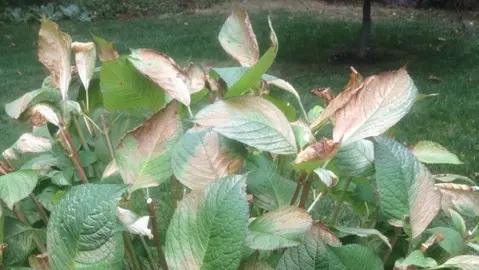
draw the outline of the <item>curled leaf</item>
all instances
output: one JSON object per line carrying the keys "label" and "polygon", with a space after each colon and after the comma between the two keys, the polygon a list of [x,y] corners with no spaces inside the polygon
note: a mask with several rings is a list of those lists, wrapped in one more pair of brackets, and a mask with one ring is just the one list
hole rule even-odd
{"label": "curled leaf", "polygon": [[71,43],[72,49],[75,54],[75,58],[77,70],[84,87],[87,92],[89,88],[89,84],[94,72],[96,63],[96,48],[93,42],[84,43],[76,42]]}
{"label": "curled leaf", "polygon": [[117,212],[116,214],[121,223],[126,227],[128,231],[134,234],[142,235],[146,236],[150,239],[153,239],[153,235],[151,231],[148,227],[149,221],[150,216],[145,216],[139,217],[134,213],[128,209],[124,209],[120,207],[117,207]]}
{"label": "curled leaf", "polygon": [[297,164],[313,161],[324,160],[328,159],[334,156],[339,149],[339,143],[333,141],[323,137],[320,141],[312,144],[307,147],[297,155],[295,162]]}
{"label": "curled leaf", "polygon": [[333,93],[331,88],[316,88],[311,90],[311,93],[320,98],[324,100],[326,105],[327,105],[335,98],[334,93]]}
{"label": "curled leaf", "polygon": [[449,209],[452,209],[462,214],[470,216],[479,216],[479,186],[471,186],[462,184],[444,183],[439,183],[435,185],[437,189],[438,188],[442,195],[441,206],[444,212],[448,213]]}
{"label": "curled leaf", "polygon": [[111,42],[99,37],[92,34],[93,39],[98,49],[98,55],[101,62],[106,61],[113,60],[119,57],[118,53]]}
{"label": "curled leaf", "polygon": [[57,126],[59,126],[60,122],[60,120],[57,113],[55,109],[48,104],[44,103],[39,103],[30,108],[28,112],[29,121],[32,126],[41,126],[45,124],[48,122]]}
{"label": "curled leaf", "polygon": [[58,25],[49,19],[44,18],[41,22],[41,27],[39,32],[38,45],[38,58],[47,69],[53,78],[53,85],[61,91],[63,100],[67,100],[67,91],[68,91],[71,78],[70,50],[71,42],[71,37],[66,33],[59,31]]}

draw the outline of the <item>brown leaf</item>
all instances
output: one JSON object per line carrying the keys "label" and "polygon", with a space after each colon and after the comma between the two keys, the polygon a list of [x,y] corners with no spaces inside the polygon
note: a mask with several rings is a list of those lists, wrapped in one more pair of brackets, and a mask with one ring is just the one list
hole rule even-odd
{"label": "brown leaf", "polygon": [[342,245],[340,241],[333,232],[332,232],[322,223],[318,221],[316,221],[313,225],[311,229],[311,233],[313,237],[317,240],[325,243],[332,246],[340,246]]}
{"label": "brown leaf", "polygon": [[103,39],[103,38],[93,35],[92,34],[95,43],[98,50],[98,56],[101,62],[106,61],[113,60],[119,57],[118,53],[111,42]]}
{"label": "brown leaf", "polygon": [[205,88],[206,76],[203,70],[198,66],[191,63],[190,64],[186,70],[186,74],[189,78],[190,79],[190,83],[189,87],[190,93],[195,93],[200,91],[204,89]]}
{"label": "brown leaf", "polygon": [[333,93],[331,88],[316,88],[311,90],[312,94],[324,100],[326,105],[327,105],[335,98],[334,93]]}
{"label": "brown leaf", "polygon": [[310,145],[305,149],[298,154],[294,163],[298,164],[306,162],[320,160],[324,160],[334,156],[339,149],[340,144],[326,138],[322,138],[320,141]]}
{"label": "brown leaf", "polygon": [[255,34],[252,28],[251,22],[247,13],[244,9],[236,8],[226,20],[222,28],[218,37],[220,43],[224,50],[232,57],[239,62],[242,66],[249,67],[253,66],[259,59],[259,52],[258,45]]}
{"label": "brown leaf", "polygon": [[83,43],[77,42],[73,42],[71,46],[75,54],[76,68],[85,89],[88,91],[90,81],[93,75],[95,69],[96,61],[96,50],[94,42]]}
{"label": "brown leaf", "polygon": [[53,80],[52,81],[54,86],[60,90],[62,95],[63,100],[67,100],[67,93],[71,78],[70,55],[71,37],[66,33],[59,31],[58,25],[52,21],[44,18],[41,22],[41,27],[39,32],[38,47],[38,58],[46,68],[52,76]]}
{"label": "brown leaf", "polygon": [[445,183],[439,183],[435,185],[440,191],[442,195],[441,206],[443,210],[447,213],[449,209],[453,209],[460,213],[472,214],[478,216],[479,216],[479,186],[471,186],[463,184]]}
{"label": "brown leaf", "polygon": [[139,49],[137,50],[133,50],[129,58],[130,62],[135,66],[138,71],[147,77],[172,97],[187,106],[190,104],[190,87],[191,83],[189,78],[176,63],[173,59],[163,54],[150,49]]}

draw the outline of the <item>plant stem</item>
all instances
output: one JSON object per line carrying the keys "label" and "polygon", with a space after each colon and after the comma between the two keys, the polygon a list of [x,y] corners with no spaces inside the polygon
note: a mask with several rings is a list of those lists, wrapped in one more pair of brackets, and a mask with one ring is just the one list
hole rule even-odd
{"label": "plant stem", "polygon": [[152,226],[152,232],[154,237],[154,241],[157,249],[160,267],[163,269],[161,270],[167,270],[168,268],[166,260],[161,244],[159,231],[157,222],[156,218],[156,214],[155,207],[151,198],[147,198],[147,204],[150,218]]}
{"label": "plant stem", "polygon": [[84,149],[89,151],[90,149],[84,135],[83,131],[80,126],[79,123],[77,116],[72,116],[72,120],[76,130],[81,143]]}
{"label": "plant stem", "polygon": [[335,206],[331,215],[329,223],[330,226],[334,226],[335,223],[339,214],[346,195],[348,188],[351,183],[352,179],[352,177],[348,177],[344,180],[346,181],[344,186],[339,200]]}
{"label": "plant stem", "polygon": [[398,227],[395,227],[394,230],[394,235],[390,241],[391,249],[387,249],[385,254],[384,255],[382,260],[383,264],[385,264],[391,253],[398,239],[399,234],[401,233],[402,229]]}
{"label": "plant stem", "polygon": [[308,176],[305,180],[305,181],[302,192],[299,204],[298,205],[299,208],[303,208],[304,210],[306,202],[308,198],[311,187],[312,182],[310,178]]}
{"label": "plant stem", "polygon": [[64,144],[64,146],[67,150],[69,152],[69,156],[72,161],[77,172],[78,173],[83,184],[88,184],[88,180],[85,172],[81,162],[77,151],[73,142],[73,140],[68,130],[65,125],[62,124],[60,127],[60,132],[63,138]]}
{"label": "plant stem", "polygon": [[308,174],[305,172],[301,172],[300,176],[298,178],[297,185],[292,198],[291,201],[290,205],[295,205],[296,203],[297,198],[301,189],[303,183]]}
{"label": "plant stem", "polygon": [[37,199],[33,193],[32,192],[29,196],[30,198],[33,202],[34,203],[37,210],[45,223],[46,224],[48,224],[48,216],[44,208],[41,204]]}
{"label": "plant stem", "polygon": [[145,250],[148,262],[149,262],[150,266],[153,270],[157,270],[158,268],[152,256],[151,251],[148,246],[143,236],[140,235],[139,237],[142,245]]}
{"label": "plant stem", "polygon": [[134,270],[140,270],[141,268],[138,259],[134,250],[130,235],[127,231],[123,231],[122,233],[125,245],[126,251],[128,252],[129,256],[130,262]]}
{"label": "plant stem", "polygon": [[316,197],[313,202],[310,206],[307,211],[309,213],[313,210],[315,205],[323,195],[323,194],[321,191]]}
{"label": "plant stem", "polygon": [[[13,209],[13,211],[18,220],[23,223],[23,224],[31,227],[31,225],[30,223],[23,213],[18,204],[14,204]],[[43,244],[38,236],[35,231],[32,231],[32,237],[34,242],[38,249],[41,253],[45,253],[47,250],[44,244]]]}
{"label": "plant stem", "polygon": [[105,137],[107,144],[110,155],[113,161],[114,159],[115,161],[115,157],[113,148],[109,135],[109,130],[106,124],[106,123],[105,119],[103,115],[101,115],[101,120],[103,129],[103,133]]}

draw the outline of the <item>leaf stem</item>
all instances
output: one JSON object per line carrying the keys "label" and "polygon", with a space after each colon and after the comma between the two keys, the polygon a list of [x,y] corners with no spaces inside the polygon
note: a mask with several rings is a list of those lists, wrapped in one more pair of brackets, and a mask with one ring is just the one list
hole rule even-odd
{"label": "leaf stem", "polygon": [[[31,227],[31,225],[27,218],[26,218],[24,214],[20,208],[18,204],[14,204],[13,207],[13,211],[18,220],[25,225]],[[32,231],[32,235],[33,241],[34,241],[36,246],[41,253],[45,253],[47,250],[45,246],[42,242],[40,238],[38,236],[35,231]]]}
{"label": "leaf stem", "polygon": [[160,266],[163,270],[167,270],[168,266],[166,260],[161,244],[159,231],[156,217],[156,213],[154,204],[152,199],[148,197],[147,202],[147,204],[150,218],[152,226],[152,231],[158,254],[159,262]]}
{"label": "leaf stem", "polygon": [[105,119],[103,114],[101,115],[101,119],[103,130],[103,134],[106,140],[109,152],[112,160],[115,160],[115,157],[113,148],[109,135],[109,128],[107,127]]}
{"label": "leaf stem", "polygon": [[309,177],[307,177],[303,186],[302,192],[299,204],[298,205],[299,208],[305,208],[306,202],[308,198],[312,183],[311,178]]}
{"label": "leaf stem", "polygon": [[152,256],[151,251],[146,242],[143,236],[140,235],[139,237],[142,245],[145,250],[148,262],[149,262],[151,269],[156,270],[158,270],[158,268]]}
{"label": "leaf stem", "polygon": [[334,226],[335,223],[339,214],[345,198],[348,188],[351,183],[352,179],[352,177],[348,177],[344,180],[346,181],[343,188],[339,201],[336,204],[331,215],[329,223],[330,226]]}
{"label": "leaf stem", "polygon": [[61,134],[63,138],[64,146],[68,152],[69,156],[72,161],[77,172],[78,173],[83,184],[88,184],[88,180],[85,172],[74,144],[70,133],[64,124],[63,123],[60,127],[60,134]]}
{"label": "leaf stem", "polygon": [[311,204],[307,210],[308,214],[309,213],[313,210],[315,205],[323,195],[323,194],[321,191],[315,198],[312,204]]}
{"label": "leaf stem", "polygon": [[141,268],[137,257],[135,252],[133,248],[133,244],[132,243],[130,234],[126,231],[123,231],[122,233],[125,245],[126,250],[128,254],[128,258],[129,258],[133,269],[136,270],[141,270]]}
{"label": "leaf stem", "polygon": [[33,193],[32,192],[29,196],[29,197],[33,202],[34,203],[36,208],[45,224],[48,224],[48,216],[44,208],[41,204],[37,199]]}
{"label": "leaf stem", "polygon": [[300,176],[298,178],[297,185],[292,198],[291,201],[290,205],[295,205],[300,191],[304,181],[308,174],[305,172],[301,172]]}

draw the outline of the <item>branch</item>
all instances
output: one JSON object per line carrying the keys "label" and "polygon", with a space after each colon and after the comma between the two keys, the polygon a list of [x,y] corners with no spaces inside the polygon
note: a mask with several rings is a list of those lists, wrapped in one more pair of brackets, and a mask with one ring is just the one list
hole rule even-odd
{"label": "branch", "polygon": [[78,173],[83,184],[88,184],[88,180],[85,172],[81,162],[77,151],[73,142],[73,140],[68,130],[64,124],[63,123],[60,127],[61,140],[62,138],[63,140],[63,144],[64,148],[68,151],[70,159],[71,159],[77,172]]}
{"label": "branch", "polygon": [[159,231],[157,222],[156,217],[156,213],[154,204],[152,199],[148,197],[147,202],[147,204],[150,218],[152,226],[152,231],[158,254],[160,266],[163,270],[167,270],[168,268],[166,260],[161,244]]}
{"label": "branch", "polygon": [[296,188],[294,192],[293,197],[292,197],[290,205],[295,205],[298,196],[304,181],[308,174],[305,172],[301,172],[301,173],[298,179]]}

